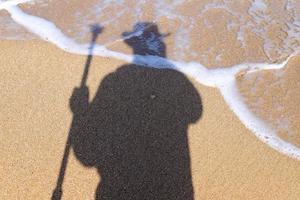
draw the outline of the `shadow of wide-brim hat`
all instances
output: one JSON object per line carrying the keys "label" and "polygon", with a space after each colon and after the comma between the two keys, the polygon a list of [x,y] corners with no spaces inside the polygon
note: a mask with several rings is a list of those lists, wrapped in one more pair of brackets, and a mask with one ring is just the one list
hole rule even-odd
{"label": "shadow of wide-brim hat", "polygon": [[154,34],[157,38],[164,38],[169,36],[171,34],[169,33],[160,33],[158,29],[158,27],[155,23],[151,22],[140,22],[135,24],[132,31],[126,31],[122,33],[122,37],[125,39],[129,39],[131,37],[136,37],[144,35],[148,33]]}

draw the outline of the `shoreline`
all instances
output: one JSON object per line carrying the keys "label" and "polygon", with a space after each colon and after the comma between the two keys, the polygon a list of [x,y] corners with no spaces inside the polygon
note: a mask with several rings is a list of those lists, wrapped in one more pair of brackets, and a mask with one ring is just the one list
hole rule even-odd
{"label": "shoreline", "polygon": [[[164,69],[174,69],[192,77],[202,84],[218,88],[221,92],[228,105],[244,124],[248,128],[261,140],[275,149],[285,154],[294,158],[300,158],[300,151],[297,145],[298,141],[289,140],[289,142],[286,142],[286,137],[281,137],[282,135],[277,136],[275,128],[273,123],[271,126],[255,115],[252,112],[244,102],[244,100],[237,88],[235,79],[237,75],[244,71],[250,70],[252,72],[268,69],[277,69],[284,68],[288,61],[293,57],[296,52],[287,57],[286,60],[280,63],[245,63],[234,65],[227,67],[211,69],[206,67],[200,63],[192,62],[186,63],[174,61],[154,56],[149,56],[131,55],[107,49],[106,46],[96,45],[94,49],[94,54],[99,56],[131,62],[141,65]],[[89,52],[87,44],[79,44],[77,43],[66,35],[52,22],[36,16],[28,14],[18,7],[11,6],[6,8],[15,22],[29,30],[44,40],[53,44],[67,52],[82,55],[87,55]],[[236,59],[224,59],[231,62]],[[252,43],[255,47],[256,42]],[[228,41],[223,44],[229,43]],[[282,126],[281,124],[277,125],[278,126]]]}

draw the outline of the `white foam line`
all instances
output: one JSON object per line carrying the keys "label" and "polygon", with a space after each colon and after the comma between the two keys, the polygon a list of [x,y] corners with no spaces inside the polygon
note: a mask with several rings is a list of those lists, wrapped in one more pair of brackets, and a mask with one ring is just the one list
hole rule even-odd
{"label": "white foam line", "polygon": [[14,6],[19,4],[29,2],[33,0],[16,0],[4,1],[0,0],[0,10],[3,9],[5,9],[9,7]]}
{"label": "white foam line", "polygon": [[277,136],[276,132],[259,118],[252,113],[244,102],[242,97],[240,94],[236,85],[236,79],[234,78],[228,80],[227,84],[218,87],[220,90],[225,100],[231,109],[238,117],[241,121],[248,129],[252,130],[259,139],[270,146],[274,149],[295,159],[300,159],[300,155],[299,148],[283,140]]}
{"label": "white foam line", "polygon": [[[252,113],[244,102],[238,91],[236,84],[235,77],[239,72],[243,71],[251,73],[260,70],[279,69],[284,67],[293,54],[285,61],[279,64],[257,63],[245,63],[227,68],[209,69],[202,65],[203,64],[193,62],[187,63],[178,62],[159,57],[153,56],[129,55],[109,50],[103,46],[97,45],[95,48],[94,54],[99,56],[110,57],[146,66],[160,68],[168,68],[177,70],[194,78],[199,82],[207,86],[218,88],[232,111],[234,112],[244,125],[254,133],[259,139],[278,151],[296,159],[300,159],[300,149],[285,141],[279,138],[274,131],[261,120]],[[83,55],[88,55],[89,51],[87,44],[79,44],[62,33],[53,23],[41,18],[35,16],[29,15],[24,12],[17,6],[6,6],[5,8],[11,15],[14,21],[23,26],[43,39],[52,43],[64,50],[71,53]]]}

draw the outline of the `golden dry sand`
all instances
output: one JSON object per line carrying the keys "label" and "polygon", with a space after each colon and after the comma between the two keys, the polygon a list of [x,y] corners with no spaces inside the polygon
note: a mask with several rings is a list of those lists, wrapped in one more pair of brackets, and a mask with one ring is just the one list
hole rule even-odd
{"label": "golden dry sand", "polygon": [[[55,186],[63,152],[72,117],[68,104],[70,96],[74,87],[79,85],[86,57],[68,54],[49,44],[39,41],[0,41],[0,84],[1,92],[0,107],[0,199],[49,199]],[[188,133],[190,149],[195,199],[252,199],[280,199],[298,200],[300,196],[300,162],[279,153],[258,140],[250,131],[246,129],[225,103],[218,90],[202,86],[195,81],[191,80],[200,94],[203,102],[203,114],[201,119],[195,124],[189,127]],[[86,168],[71,154],[63,187],[63,199],[93,199],[96,188],[100,178],[96,170],[92,168]],[[88,80],[88,85],[93,96],[102,78],[119,67],[122,63],[116,60],[105,58],[94,58]]]}

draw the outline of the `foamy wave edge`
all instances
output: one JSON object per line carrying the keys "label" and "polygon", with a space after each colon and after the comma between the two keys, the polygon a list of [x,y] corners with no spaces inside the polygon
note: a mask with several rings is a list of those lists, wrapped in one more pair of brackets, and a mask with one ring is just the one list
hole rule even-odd
{"label": "foamy wave edge", "polygon": [[[262,141],[274,149],[290,157],[300,160],[300,149],[278,137],[275,131],[261,119],[254,115],[248,108],[238,90],[235,76],[242,71],[246,73],[250,73],[261,70],[279,69],[284,67],[290,59],[298,53],[296,52],[291,55],[283,62],[278,64],[260,63],[245,63],[226,68],[208,69],[200,63],[192,62],[187,63],[174,61],[159,57],[153,56],[129,55],[122,53],[109,50],[105,46],[97,45],[92,53],[95,55],[105,57],[109,57],[149,67],[164,69],[173,69],[181,72],[193,78],[202,84],[211,87],[215,87],[219,89],[225,101],[230,108],[245,126],[249,129]],[[27,14],[20,9],[17,4],[28,2],[32,0],[13,0],[4,2],[0,0],[0,10],[4,9],[8,11],[15,22],[21,25],[44,40],[50,42],[60,48],[70,53],[82,55],[89,55],[89,44],[79,44],[70,38],[67,37],[54,23],[39,17]]]}

